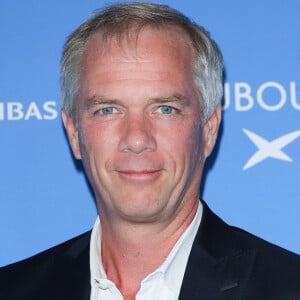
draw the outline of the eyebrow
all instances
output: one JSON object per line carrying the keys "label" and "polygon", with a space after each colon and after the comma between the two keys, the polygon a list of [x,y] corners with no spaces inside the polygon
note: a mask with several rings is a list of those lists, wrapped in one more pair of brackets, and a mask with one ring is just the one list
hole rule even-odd
{"label": "eyebrow", "polygon": [[120,103],[120,101],[116,99],[109,99],[103,96],[92,96],[92,97],[87,99],[86,104],[87,102],[87,107],[90,107],[95,106],[101,104],[116,104]]}
{"label": "eyebrow", "polygon": [[[114,104],[122,104],[122,101],[113,98],[111,99],[107,98],[103,96],[91,96],[93,97],[88,98],[86,103],[88,108],[91,107],[98,105],[109,104],[107,105]],[[162,103],[177,102],[181,102],[187,100],[187,97],[184,96],[180,94],[176,94],[165,97],[157,97],[149,98],[148,101],[151,102],[159,103],[164,104]]]}
{"label": "eyebrow", "polygon": [[150,98],[150,100],[158,103],[176,102],[179,102],[187,100],[187,97],[184,96],[180,94],[176,94],[166,97],[158,97]]}

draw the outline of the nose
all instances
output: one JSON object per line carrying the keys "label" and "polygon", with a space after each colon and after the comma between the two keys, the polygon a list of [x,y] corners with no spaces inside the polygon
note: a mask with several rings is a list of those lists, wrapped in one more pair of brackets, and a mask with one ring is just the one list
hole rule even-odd
{"label": "nose", "polygon": [[131,152],[137,154],[139,154],[145,151],[150,152],[156,150],[156,141],[153,135],[153,130],[151,122],[145,115],[141,114],[131,114],[126,117],[123,122],[121,130],[122,134],[119,143],[119,150],[122,152]]}

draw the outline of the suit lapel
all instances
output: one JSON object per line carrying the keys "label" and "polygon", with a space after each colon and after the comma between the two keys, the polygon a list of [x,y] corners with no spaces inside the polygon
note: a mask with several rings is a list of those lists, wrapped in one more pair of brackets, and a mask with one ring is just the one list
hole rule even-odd
{"label": "suit lapel", "polygon": [[179,300],[220,299],[241,299],[243,290],[251,273],[252,268],[256,255],[256,249],[248,249],[242,245],[232,232],[232,229],[216,216],[210,210],[204,202],[203,205],[203,214],[201,223],[191,251],[183,281],[181,290]]}
{"label": "suit lapel", "polygon": [[[231,228],[210,211],[206,204],[203,201],[203,214],[200,226],[192,247],[182,284],[179,300],[195,300],[204,299],[233,300],[242,299],[242,294],[252,270],[252,268],[256,255],[256,250],[244,247],[240,240],[236,237]],[[90,295],[89,245],[90,237],[90,232],[83,235],[79,238],[67,249],[63,255],[56,256],[53,263],[53,270],[52,274],[55,274],[55,278],[51,278],[53,288],[39,299],[52,299],[61,300],[65,299],[80,300],[84,300],[89,299]]]}
{"label": "suit lapel", "polygon": [[49,291],[47,291],[47,295],[45,299],[49,299],[63,300],[67,299],[78,300],[85,300],[90,298],[90,280],[89,257],[89,249],[90,233],[86,233],[80,237],[61,255],[56,256],[54,262],[54,268],[52,273],[56,277],[52,278],[53,288]]}

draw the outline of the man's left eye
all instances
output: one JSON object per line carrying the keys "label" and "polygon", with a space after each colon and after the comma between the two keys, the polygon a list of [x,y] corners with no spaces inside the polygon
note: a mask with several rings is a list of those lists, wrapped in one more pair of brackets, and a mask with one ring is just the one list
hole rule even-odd
{"label": "man's left eye", "polygon": [[159,107],[159,111],[163,114],[171,114],[173,113],[175,109],[173,107],[165,105],[163,105]]}
{"label": "man's left eye", "polygon": [[99,113],[103,115],[107,115],[115,113],[116,109],[113,107],[106,107],[101,109],[100,108]]}

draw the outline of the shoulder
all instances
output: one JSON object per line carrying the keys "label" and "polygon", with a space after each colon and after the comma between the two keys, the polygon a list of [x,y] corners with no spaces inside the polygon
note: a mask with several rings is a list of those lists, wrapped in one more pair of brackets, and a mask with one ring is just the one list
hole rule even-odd
{"label": "shoulder", "polygon": [[[248,282],[249,291],[259,290],[261,292],[265,290],[267,291],[282,292],[286,293],[286,291],[293,292],[300,296],[300,256],[267,241],[244,230],[227,224],[212,212],[204,202],[203,218],[199,230],[198,239],[202,246],[216,261],[226,261],[235,262],[240,261],[239,268],[244,269],[248,268],[249,273]],[[282,299],[276,297],[273,299]],[[234,271],[240,272],[238,269]]]}
{"label": "shoulder", "polygon": [[[267,241],[248,232],[242,229],[235,227],[227,225],[229,233],[231,233],[234,239],[239,243],[242,248],[247,249],[255,249],[257,254],[256,257],[256,265],[259,266],[259,270],[264,272],[273,273],[273,271],[277,271],[273,275],[279,272],[287,272],[290,274],[296,274],[296,273],[300,276],[300,255],[299,255]],[[299,278],[299,285],[300,283],[300,277]]]}
{"label": "shoulder", "polygon": [[203,204],[204,208],[203,213],[203,219],[200,228],[201,238],[205,240],[204,245],[215,245],[210,250],[214,252],[218,255],[223,255],[224,253],[228,255],[233,252],[248,249],[256,249],[257,251],[270,257],[274,256],[294,260],[300,263],[300,256],[283,248],[269,242],[249,232],[237,227],[229,225],[211,211],[205,202]]}
{"label": "shoulder", "polygon": [[[17,287],[19,291],[28,292],[28,294],[35,293],[37,289],[42,290],[46,288],[48,289],[54,282],[58,282],[61,280],[76,278],[80,271],[88,272],[89,268],[89,250],[90,232],[87,232],[65,242],[24,260],[0,268],[0,296],[1,300],[4,295],[10,299],[7,295],[11,295],[11,293],[17,294],[16,287]],[[13,299],[17,299],[17,296],[10,298]],[[20,299],[28,299],[23,297]]]}
{"label": "shoulder", "polygon": [[60,244],[50,248],[33,256],[23,260],[11,264],[0,268],[0,280],[2,275],[2,274],[6,273],[7,276],[10,272],[26,270],[29,266],[31,268],[37,265],[37,266],[46,265],[50,265],[56,260],[61,258],[70,257],[70,258],[79,256],[83,252],[85,248],[89,247],[90,231],[89,231],[66,241]]}
{"label": "shoulder", "polygon": [[244,249],[251,249],[255,254],[247,286],[248,294],[254,299],[258,299],[258,297],[264,297],[264,299],[300,299],[300,256],[297,254],[266,241],[239,228],[229,226],[229,230],[237,241],[241,244]]}

